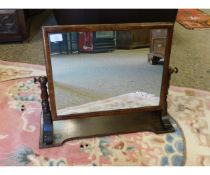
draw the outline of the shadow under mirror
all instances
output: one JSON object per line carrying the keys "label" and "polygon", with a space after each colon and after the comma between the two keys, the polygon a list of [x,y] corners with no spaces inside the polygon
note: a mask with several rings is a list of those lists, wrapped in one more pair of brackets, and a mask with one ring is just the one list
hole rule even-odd
{"label": "shadow under mirror", "polygon": [[91,112],[100,111],[106,111],[119,109],[136,108],[148,106],[158,106],[160,97],[165,52],[167,36],[167,29],[142,29],[129,31],[80,32],[58,33],[49,34],[50,44],[50,49],[53,79],[57,116],[70,114]]}

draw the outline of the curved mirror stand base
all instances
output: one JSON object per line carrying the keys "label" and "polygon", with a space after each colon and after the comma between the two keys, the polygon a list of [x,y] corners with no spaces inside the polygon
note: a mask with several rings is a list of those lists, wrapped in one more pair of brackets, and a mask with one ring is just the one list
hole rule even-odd
{"label": "curved mirror stand base", "polygon": [[[134,113],[126,115],[105,116],[85,118],[79,118],[75,119],[63,120],[54,121],[50,123],[48,119],[47,121],[48,116],[41,114],[41,121],[40,140],[39,144],[40,148],[48,148],[52,147],[61,146],[66,142],[75,139],[81,138],[85,138],[99,136],[106,136],[115,134],[119,134],[135,132],[142,131],[149,131],[158,134],[166,133],[175,131],[170,121],[170,117],[168,116],[161,117],[161,111],[154,111],[152,112]],[[46,128],[53,128],[53,130],[46,130]]]}

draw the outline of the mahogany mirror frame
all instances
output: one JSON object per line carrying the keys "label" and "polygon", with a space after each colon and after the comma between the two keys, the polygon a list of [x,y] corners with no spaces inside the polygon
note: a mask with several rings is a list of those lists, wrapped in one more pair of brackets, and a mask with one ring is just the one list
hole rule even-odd
{"label": "mahogany mirror frame", "polygon": [[[73,120],[71,121],[81,120],[84,118],[92,120],[96,117],[101,117],[114,118],[119,117],[119,122],[121,117],[126,117],[130,118],[134,117],[133,121],[141,123],[139,126],[132,127],[132,121],[128,127],[127,131],[125,126],[124,129],[114,130],[110,133],[106,131],[93,134],[82,134],[69,139],[65,139],[65,141],[70,140],[76,138],[80,138],[96,136],[108,135],[116,133],[126,133],[138,131],[151,131],[156,133],[160,133],[173,132],[174,129],[170,122],[167,112],[167,97],[169,85],[170,77],[171,73],[177,73],[178,71],[176,68],[172,70],[169,66],[170,55],[174,24],[173,22],[151,22],[149,23],[132,23],[110,24],[96,24],[74,25],[43,26],[42,28],[45,59],[46,67],[47,77],[41,77],[34,79],[40,82],[41,86],[41,93],[42,102],[43,118],[42,123],[43,125],[41,133],[43,134],[42,140],[45,145],[51,145],[53,142],[52,133],[53,135],[53,124],[60,120]],[[108,31],[118,31],[137,30],[139,29],[167,29],[167,35],[165,53],[161,86],[160,98],[158,106],[152,106],[135,108],[121,109],[106,111],[86,112],[88,113],[73,114],[57,116],[54,90],[51,61],[49,39],[49,34],[67,32],[79,32]],[[48,129],[45,133],[45,124],[46,126],[52,125],[51,129]],[[48,92],[49,94],[49,100],[48,97]]]}

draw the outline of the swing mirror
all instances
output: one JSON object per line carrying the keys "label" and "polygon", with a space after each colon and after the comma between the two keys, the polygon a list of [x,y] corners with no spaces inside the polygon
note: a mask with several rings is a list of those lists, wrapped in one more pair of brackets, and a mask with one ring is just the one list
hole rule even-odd
{"label": "swing mirror", "polygon": [[53,10],[58,26],[43,26],[43,39],[47,76],[35,78],[35,82],[39,81],[41,89],[41,103],[42,109],[40,133],[40,148],[45,148],[59,146],[65,142],[70,140],[89,137],[102,136],[143,131],[151,131],[157,133],[173,132],[174,130],[167,112],[167,95],[169,86],[170,74],[179,72],[177,68],[169,68],[169,63],[174,24],[176,17],[177,9],[172,9],[168,10],[158,9],[143,10],[143,9],[130,10],[118,9],[100,9],[95,10],[91,9],[78,9],[74,10],[66,9],[59,10]]}
{"label": "swing mirror", "polygon": [[59,26],[47,27],[43,27],[45,42],[45,48],[47,68],[48,83],[50,98],[50,105],[52,112],[53,119],[66,118],[73,118],[88,115],[115,112],[130,111],[131,109],[138,110],[161,107],[161,101],[163,101],[163,83],[164,85],[163,76],[164,68],[167,69],[167,52],[168,36],[168,31],[170,25],[145,25],[134,24],[114,25],[104,25],[104,28],[100,25]]}

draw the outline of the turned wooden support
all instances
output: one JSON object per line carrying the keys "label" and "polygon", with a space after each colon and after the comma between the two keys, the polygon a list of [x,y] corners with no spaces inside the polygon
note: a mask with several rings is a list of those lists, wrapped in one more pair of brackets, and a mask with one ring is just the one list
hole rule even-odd
{"label": "turned wooden support", "polygon": [[35,83],[39,82],[41,91],[41,97],[42,103],[41,101],[43,116],[43,132],[42,130],[43,136],[43,143],[47,145],[49,145],[53,143],[53,124],[51,114],[49,103],[48,99],[49,97],[47,90],[47,77],[35,77],[34,79],[34,83]]}
{"label": "turned wooden support", "polygon": [[43,113],[49,113],[50,111],[49,103],[48,100],[49,96],[47,90],[47,84],[46,86],[47,82],[47,78],[45,77],[35,77],[34,80],[35,83],[39,82],[40,84],[41,93],[42,107]]}

